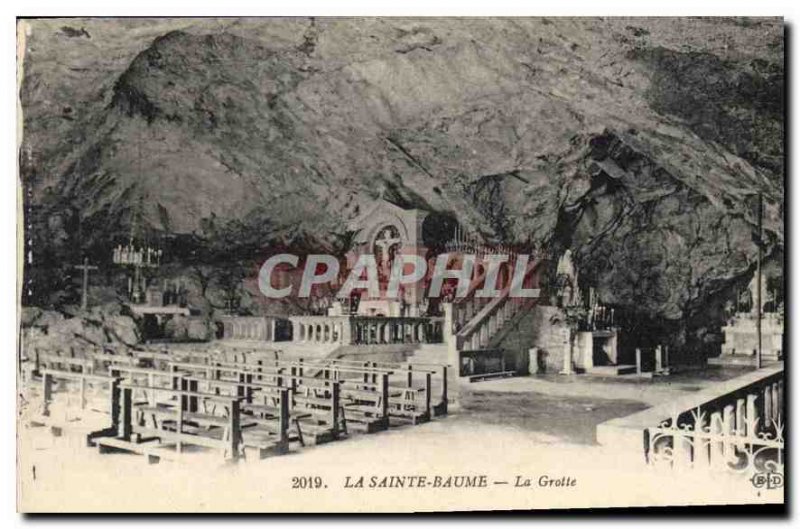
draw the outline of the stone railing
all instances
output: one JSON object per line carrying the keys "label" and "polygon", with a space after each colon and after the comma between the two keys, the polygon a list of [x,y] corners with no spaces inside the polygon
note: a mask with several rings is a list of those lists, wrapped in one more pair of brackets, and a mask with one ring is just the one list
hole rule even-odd
{"label": "stone railing", "polygon": [[217,320],[222,327],[222,339],[265,341],[276,341],[280,339],[282,324],[286,321],[279,318],[264,316],[221,316]]}
{"label": "stone railing", "polygon": [[739,472],[773,470],[781,471],[783,464],[784,427],[784,370],[781,364],[748,373],[730,380],[718,383],[704,390],[653,408],[625,417],[613,419],[597,426],[597,438],[599,443],[652,465],[691,469],[718,468]]}
{"label": "stone railing", "polygon": [[[511,297],[510,285],[506,285],[498,297],[492,298],[480,298],[472,297],[463,299],[457,302],[444,304],[444,321],[445,331],[444,340],[448,345],[451,365],[462,366],[462,352],[467,351],[474,353],[491,350],[492,340],[499,333],[506,323],[513,319],[520,311],[526,308],[533,302],[534,298]],[[529,262],[525,275],[524,288],[532,288],[536,270],[543,262]]]}
{"label": "stone railing", "polygon": [[293,329],[293,342],[298,343],[312,343],[354,345],[437,343],[442,341],[442,320],[437,318],[417,317],[342,316],[290,316]]}
{"label": "stone railing", "polygon": [[530,300],[526,298],[511,298],[506,294],[492,300],[481,308],[468,323],[455,334],[456,346],[459,350],[469,349],[474,350],[484,349],[488,347],[491,339],[500,329],[509,320]]}

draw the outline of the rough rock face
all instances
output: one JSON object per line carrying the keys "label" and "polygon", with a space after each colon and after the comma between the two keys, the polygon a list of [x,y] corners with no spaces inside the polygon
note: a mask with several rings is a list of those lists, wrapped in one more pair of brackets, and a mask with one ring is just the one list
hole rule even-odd
{"label": "rough rock face", "polygon": [[47,235],[36,250],[72,244],[77,231],[88,248],[108,248],[108,241],[127,234],[133,221],[167,234],[198,231],[204,219],[236,219],[255,230],[267,228],[264,243],[304,239],[325,246],[357,212],[360,198],[381,196],[398,204],[446,212],[487,241],[574,248],[584,279],[596,285],[604,302],[641,312],[649,318],[688,323],[688,331],[718,324],[721,302],[752,276],[756,248],[752,241],[757,193],[764,193],[767,254],[783,258],[783,27],[780,19],[540,19],[428,19],[126,20],[122,28],[97,20],[73,22],[87,34],[71,35],[60,20],[30,22],[25,45],[25,72],[21,92],[25,132],[21,176],[30,194],[31,216],[44,212]]}
{"label": "rough rock face", "polygon": [[67,352],[71,350],[77,354],[89,348],[109,347],[121,351],[140,342],[139,330],[133,318],[120,314],[120,307],[116,305],[97,306],[86,312],[81,312],[69,317],[53,310],[28,309],[25,316],[22,320],[23,344],[27,354],[35,350],[53,352]]}
{"label": "rough rock face", "polygon": [[172,340],[180,342],[187,341],[208,341],[214,337],[214,332],[209,320],[202,318],[196,318],[181,316],[177,316],[169,320],[165,325],[165,334]]}

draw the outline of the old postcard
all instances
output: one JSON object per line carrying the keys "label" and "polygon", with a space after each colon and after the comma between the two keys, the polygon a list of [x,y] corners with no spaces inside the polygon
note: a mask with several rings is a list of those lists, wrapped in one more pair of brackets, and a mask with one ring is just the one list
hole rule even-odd
{"label": "old postcard", "polygon": [[19,320],[17,431],[18,510],[26,512],[411,512],[563,509],[785,503],[784,291],[784,20],[775,18],[227,18],[27,18],[18,20]]}

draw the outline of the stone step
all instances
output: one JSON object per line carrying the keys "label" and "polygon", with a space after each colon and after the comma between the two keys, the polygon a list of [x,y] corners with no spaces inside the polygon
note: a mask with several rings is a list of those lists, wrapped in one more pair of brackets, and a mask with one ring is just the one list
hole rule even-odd
{"label": "stone step", "polygon": [[589,374],[604,376],[618,376],[636,373],[636,365],[631,365],[619,364],[621,365],[598,366],[594,366],[585,371]]}
{"label": "stone step", "polygon": [[500,371],[498,372],[493,372],[474,375],[467,377],[469,382],[471,383],[500,378],[507,378],[512,377],[516,375],[516,371]]}

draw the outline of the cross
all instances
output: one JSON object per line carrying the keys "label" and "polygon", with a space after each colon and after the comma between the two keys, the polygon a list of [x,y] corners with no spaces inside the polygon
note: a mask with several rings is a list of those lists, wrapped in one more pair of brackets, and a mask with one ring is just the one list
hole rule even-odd
{"label": "cross", "polygon": [[390,231],[388,228],[382,232],[381,237],[375,241],[375,246],[381,249],[381,263],[384,268],[387,264],[389,259],[389,249],[395,245],[401,243],[401,239],[397,238],[392,238]]}
{"label": "cross", "polygon": [[90,270],[96,270],[99,268],[93,265],[89,265],[88,257],[85,257],[82,265],[74,265],[74,268],[78,269],[83,271],[82,292],[81,308],[84,310],[88,307],[88,276]]}

